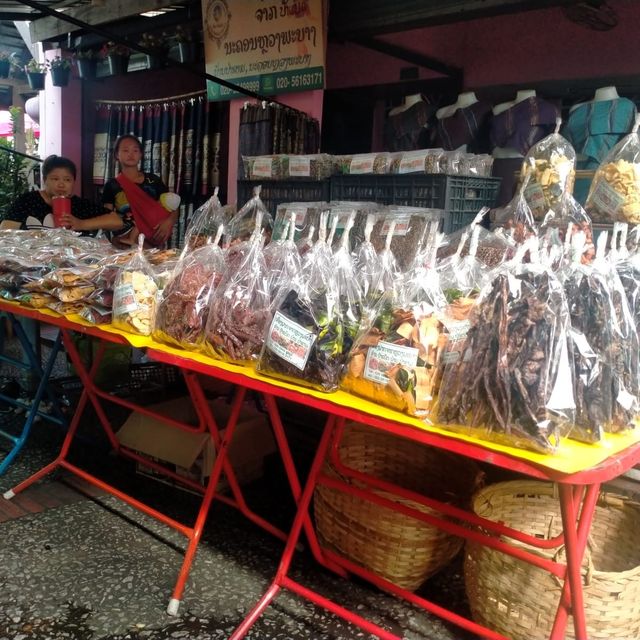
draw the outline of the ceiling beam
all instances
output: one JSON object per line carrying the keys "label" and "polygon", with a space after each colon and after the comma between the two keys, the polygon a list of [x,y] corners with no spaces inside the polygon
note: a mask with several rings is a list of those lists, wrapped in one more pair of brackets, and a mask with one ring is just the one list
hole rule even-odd
{"label": "ceiling beam", "polygon": [[[87,24],[96,25],[104,24],[129,17],[138,15],[143,12],[160,9],[175,4],[175,0],[111,0],[103,5],[88,5],[72,8],[68,8],[64,11],[65,15]],[[32,21],[30,26],[31,38],[33,42],[39,42],[59,37],[68,33],[73,30],[68,21],[52,16],[47,16]]]}
{"label": "ceiling beam", "polygon": [[352,41],[361,46],[407,62],[442,74],[458,80],[462,79],[463,73],[462,69],[445,63],[437,59],[396,45],[372,38],[357,38]]}
{"label": "ceiling beam", "polygon": [[398,32],[486,17],[574,4],[580,0],[446,0],[396,0],[392,2],[388,0],[360,0],[338,1],[334,0],[330,5],[329,24],[329,36],[338,39],[351,39],[355,37],[368,37],[388,33]]}

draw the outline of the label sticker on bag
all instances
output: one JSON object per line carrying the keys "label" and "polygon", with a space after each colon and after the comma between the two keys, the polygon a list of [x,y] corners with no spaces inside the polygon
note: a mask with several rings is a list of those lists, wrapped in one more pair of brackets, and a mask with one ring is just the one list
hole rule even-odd
{"label": "label sticker on bag", "polygon": [[382,226],[380,233],[381,236],[386,237],[389,231],[392,220],[395,221],[393,236],[406,236],[410,229],[410,216],[401,216],[395,217],[387,217]]}
{"label": "label sticker on bag", "polygon": [[119,316],[130,313],[138,309],[138,305],[136,301],[134,289],[133,285],[129,284],[118,286],[114,291],[113,300],[113,316]]}
{"label": "label sticker on bag", "polygon": [[387,384],[389,380],[387,372],[391,371],[398,366],[412,369],[416,368],[419,353],[418,349],[393,344],[381,341],[375,347],[368,349],[364,374],[365,379],[382,384]]}
{"label": "label sticker on bag", "polygon": [[407,152],[403,154],[399,166],[398,173],[401,174],[421,172],[425,173],[425,163],[427,155],[425,152],[417,152]]}
{"label": "label sticker on bag", "polygon": [[253,163],[252,173],[254,177],[260,177],[271,178],[273,173],[273,159],[269,157],[261,157],[255,159]]}
{"label": "label sticker on bag", "polygon": [[288,318],[277,310],[270,326],[265,346],[276,355],[302,371],[305,367],[312,347],[316,338],[315,334]]}
{"label": "label sticker on bag", "polygon": [[350,164],[350,174],[369,174],[373,173],[376,154],[367,154],[357,157],[353,157]]}
{"label": "label sticker on bag", "polygon": [[309,157],[301,156],[289,156],[289,175],[292,177],[309,177],[311,174],[311,160]]}
{"label": "label sticker on bag", "polygon": [[625,203],[625,198],[612,187],[609,184],[606,180],[601,178],[591,194],[589,199],[591,204],[595,206],[599,211],[608,213],[613,217]]}
{"label": "label sticker on bag", "polygon": [[524,196],[531,209],[535,211],[545,210],[546,209],[544,192],[541,185],[536,181],[528,183],[530,184],[524,189]]}

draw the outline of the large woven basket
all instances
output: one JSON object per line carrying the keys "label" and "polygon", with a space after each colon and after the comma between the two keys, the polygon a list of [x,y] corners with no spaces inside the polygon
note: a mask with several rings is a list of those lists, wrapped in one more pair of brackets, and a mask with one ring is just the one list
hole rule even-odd
{"label": "large woven basket", "polygon": [[[319,485],[314,496],[315,519],[321,544],[399,586],[414,591],[429,577],[447,565],[463,546],[463,540],[415,519],[341,491]],[[346,428],[340,447],[340,458],[345,465],[415,492],[453,504],[468,506],[470,498],[478,484],[480,474],[476,465],[460,457],[428,447],[358,424],[350,423]],[[432,511],[410,500],[405,500],[386,492],[376,491],[381,496],[428,513]],[[331,465],[325,464],[324,473],[336,477],[341,477]],[[358,486],[353,480],[341,479]]]}
{"label": "large woven basket", "polygon": [[[584,602],[589,640],[630,640],[640,637],[640,507],[635,503],[616,496],[602,495],[597,505],[583,567]],[[467,594],[474,620],[514,640],[541,640],[549,637],[561,592],[560,581],[542,569],[475,543],[468,542],[465,557],[465,577]],[[488,486],[480,490],[473,499],[473,510],[479,515],[541,538],[554,537],[562,531],[560,508],[553,484],[537,481],[511,481]],[[565,560],[563,552],[535,549],[528,545],[509,541],[542,557]],[[569,617],[566,638],[574,638],[572,619]]]}

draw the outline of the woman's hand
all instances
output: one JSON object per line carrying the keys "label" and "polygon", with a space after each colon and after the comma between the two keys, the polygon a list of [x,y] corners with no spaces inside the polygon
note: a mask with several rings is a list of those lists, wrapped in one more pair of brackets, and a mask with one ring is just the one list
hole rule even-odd
{"label": "woman's hand", "polygon": [[67,229],[71,229],[75,231],[81,231],[86,230],[85,225],[85,220],[75,217],[69,213],[66,213],[61,216],[62,225]]}
{"label": "woman's hand", "polygon": [[177,212],[172,212],[163,222],[159,224],[154,227],[154,232],[153,239],[156,244],[163,244],[169,239],[173,225],[177,216]]}

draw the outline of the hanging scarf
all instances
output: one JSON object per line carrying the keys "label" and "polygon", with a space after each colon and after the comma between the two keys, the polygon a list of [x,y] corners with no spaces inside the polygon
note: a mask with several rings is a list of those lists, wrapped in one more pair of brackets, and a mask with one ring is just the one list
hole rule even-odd
{"label": "hanging scarf", "polygon": [[136,225],[140,232],[144,234],[147,241],[152,244],[155,244],[153,237],[156,226],[164,221],[168,217],[169,213],[159,202],[155,200],[145,192],[135,183],[121,173],[115,177],[125,193]]}

